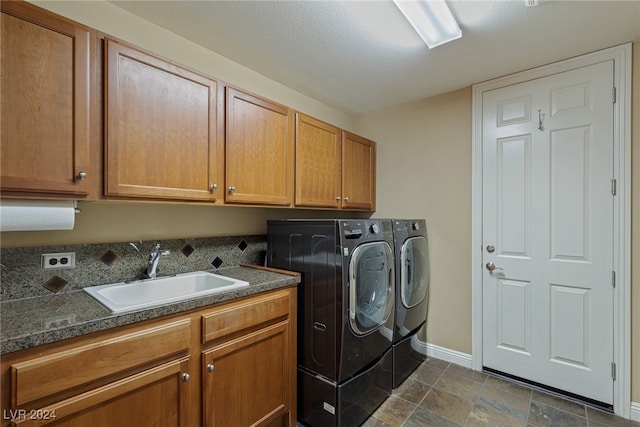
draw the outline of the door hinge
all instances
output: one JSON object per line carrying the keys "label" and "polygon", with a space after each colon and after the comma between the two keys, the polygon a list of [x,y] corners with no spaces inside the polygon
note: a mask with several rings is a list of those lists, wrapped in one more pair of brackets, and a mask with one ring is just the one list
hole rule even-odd
{"label": "door hinge", "polygon": [[615,362],[612,362],[611,365],[611,375],[613,380],[615,381],[616,379],[616,366]]}
{"label": "door hinge", "polygon": [[612,271],[612,287],[615,288],[616,286],[616,275],[615,271]]}
{"label": "door hinge", "polygon": [[611,188],[612,195],[614,195],[614,197],[617,193],[617,181],[615,178],[611,180],[612,187]]}
{"label": "door hinge", "polygon": [[612,99],[614,105],[617,101],[617,94],[616,87],[613,87],[612,92]]}

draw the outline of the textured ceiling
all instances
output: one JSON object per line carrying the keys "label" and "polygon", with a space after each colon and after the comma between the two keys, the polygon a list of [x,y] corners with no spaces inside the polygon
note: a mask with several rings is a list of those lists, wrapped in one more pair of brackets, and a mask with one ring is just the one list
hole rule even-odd
{"label": "textured ceiling", "polygon": [[640,1],[540,1],[537,7],[524,7],[525,1],[447,0],[463,32],[462,39],[429,50],[390,0],[368,1],[146,1],[113,1],[117,6],[184,37],[272,79],[350,115],[357,115],[458,89],[475,83],[608,47],[640,39]]}

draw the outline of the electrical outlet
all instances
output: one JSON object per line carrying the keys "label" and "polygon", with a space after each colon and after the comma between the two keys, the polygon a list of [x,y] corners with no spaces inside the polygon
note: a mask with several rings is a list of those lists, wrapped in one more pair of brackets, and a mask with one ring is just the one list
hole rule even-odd
{"label": "electrical outlet", "polygon": [[75,268],[75,255],[74,251],[69,253],[61,253],[41,254],[42,270],[63,269],[68,269]]}

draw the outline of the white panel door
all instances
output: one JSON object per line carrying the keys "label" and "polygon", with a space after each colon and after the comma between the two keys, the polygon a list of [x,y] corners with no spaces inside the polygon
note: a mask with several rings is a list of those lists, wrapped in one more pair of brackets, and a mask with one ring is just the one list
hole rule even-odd
{"label": "white panel door", "polygon": [[483,362],[486,367],[610,404],[613,400],[613,381],[611,373],[613,358],[613,198],[612,189],[613,167],[613,60],[488,92],[483,95]]}

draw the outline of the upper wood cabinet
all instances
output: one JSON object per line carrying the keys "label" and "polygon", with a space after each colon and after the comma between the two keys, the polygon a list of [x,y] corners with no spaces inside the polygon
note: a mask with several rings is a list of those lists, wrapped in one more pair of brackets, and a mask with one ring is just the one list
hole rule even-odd
{"label": "upper wood cabinet", "polygon": [[349,209],[375,210],[376,188],[376,152],[375,143],[369,140],[343,130],[342,145],[342,208]]}
{"label": "upper wood cabinet", "polygon": [[296,206],[319,207],[337,208],[341,207],[341,182],[342,156],[341,152],[342,142],[340,129],[300,113],[296,113],[296,164],[295,172],[296,176],[295,199]]}
{"label": "upper wood cabinet", "polygon": [[294,142],[293,138],[294,128],[293,112],[286,107],[227,86],[226,93],[226,201],[230,203],[241,203],[288,206],[292,204],[293,194]]}
{"label": "upper wood cabinet", "polygon": [[1,1],[0,37],[1,91],[1,132],[0,147],[2,192],[21,192],[60,195],[87,196],[89,187],[88,182],[92,177],[89,168],[91,67],[90,63],[91,49],[96,39],[92,30],[23,2]]}
{"label": "upper wood cabinet", "polygon": [[375,143],[300,113],[296,114],[288,107],[219,82],[208,76],[108,36],[103,36],[96,31],[23,1],[1,1],[0,56],[1,76],[0,189],[2,197],[48,197],[86,199],[146,199],[289,207],[360,210],[375,210]]}
{"label": "upper wood cabinet", "polygon": [[207,77],[117,41],[105,38],[105,99],[105,193],[109,196],[156,198],[212,201],[222,194],[223,180],[223,149],[218,121],[218,83]]}
{"label": "upper wood cabinet", "polygon": [[338,209],[375,210],[375,146],[373,142],[303,114],[296,113],[296,206],[307,207],[322,207]]}

